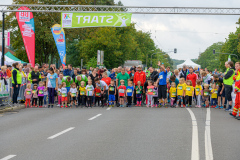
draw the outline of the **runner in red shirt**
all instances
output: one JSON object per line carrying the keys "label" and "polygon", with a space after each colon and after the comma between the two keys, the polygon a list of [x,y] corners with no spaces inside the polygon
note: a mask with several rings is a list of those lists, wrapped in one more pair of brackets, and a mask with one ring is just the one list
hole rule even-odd
{"label": "runner in red shirt", "polygon": [[108,86],[110,85],[111,79],[112,78],[108,77],[106,72],[103,72],[102,77],[102,79],[101,80],[105,82]]}
{"label": "runner in red shirt", "polygon": [[120,107],[123,107],[124,103],[124,99],[126,95],[126,90],[125,81],[124,80],[120,80],[120,84],[121,84],[118,88],[119,95],[118,93],[119,97],[119,101],[120,99],[119,103],[120,101]]}
{"label": "runner in red shirt", "polygon": [[197,76],[194,72],[193,74],[193,68],[191,67],[189,67],[189,72],[190,72],[187,76],[187,80],[191,80],[192,82],[192,86],[195,87],[196,85]]}

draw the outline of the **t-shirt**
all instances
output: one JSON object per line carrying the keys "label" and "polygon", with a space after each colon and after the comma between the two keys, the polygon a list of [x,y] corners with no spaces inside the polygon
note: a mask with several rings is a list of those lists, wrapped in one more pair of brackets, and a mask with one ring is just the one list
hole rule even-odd
{"label": "t-shirt", "polygon": [[158,97],[158,87],[154,87],[153,90],[153,97]]}
{"label": "t-shirt", "polygon": [[159,85],[165,85],[168,83],[166,82],[167,76],[167,70],[163,71],[162,70],[159,74],[159,78],[158,76],[159,80]]}
{"label": "t-shirt", "polygon": [[58,79],[58,85],[61,85],[62,83],[62,78],[61,80],[59,76]]}
{"label": "t-shirt", "polygon": [[223,85],[223,78],[219,78],[219,80],[216,80],[214,81],[216,84],[217,85],[221,88],[223,87],[222,83]]}
{"label": "t-shirt", "polygon": [[122,86],[122,85],[118,87],[119,95],[120,96],[125,96],[125,94],[126,86]]}
{"label": "t-shirt", "polygon": [[[88,80],[87,76],[82,74],[83,75],[80,75],[76,76],[75,81],[75,83],[79,86],[81,86],[81,82],[84,81],[84,86],[86,86],[86,85],[88,81]],[[81,77],[81,81],[78,81],[77,77],[80,76]]]}
{"label": "t-shirt", "polygon": [[29,88],[25,89],[25,91],[24,95],[26,99],[31,99],[32,95],[32,89],[27,89]]}
{"label": "t-shirt", "polygon": [[172,74],[172,72],[170,70],[167,74],[167,77],[169,80]]}
{"label": "t-shirt", "polygon": [[121,85],[120,80],[124,80],[125,84],[124,84],[127,88],[128,83],[128,79],[130,79],[130,78],[129,74],[125,73],[124,75],[121,73],[117,74],[116,80],[117,78],[118,80],[118,86],[120,86]]}
{"label": "t-shirt", "polygon": [[179,96],[183,96],[183,91],[185,91],[186,90],[185,85],[186,84],[178,84],[177,89],[177,95]]}
{"label": "t-shirt", "polygon": [[66,83],[66,87],[71,87],[69,86],[73,83],[73,79],[70,77],[72,79],[70,81],[66,80],[68,79],[66,78],[70,76],[66,76],[64,78],[63,76],[62,82],[65,82]]}
{"label": "t-shirt", "polygon": [[61,96],[61,90],[62,89],[58,88],[58,96]]}
{"label": "t-shirt", "polygon": [[70,91],[68,92],[70,92],[72,97],[76,97],[77,95],[77,91],[78,93],[77,88],[70,88]]}
{"label": "t-shirt", "polygon": [[86,88],[84,87],[79,86],[81,87],[79,87],[80,95],[86,95]]}
{"label": "t-shirt", "polygon": [[208,89],[204,89],[203,92],[203,96],[205,97],[209,97],[210,95],[210,90]]}
{"label": "t-shirt", "polygon": [[154,86],[147,86],[147,94],[149,95],[153,95],[153,92]]}
{"label": "t-shirt", "polygon": [[94,89],[93,85],[87,85],[86,88],[86,96],[93,96],[93,93]]}
{"label": "t-shirt", "polygon": [[115,90],[116,86],[114,85],[115,86],[110,85],[109,88],[109,94],[114,95],[115,94]]}
{"label": "t-shirt", "polygon": [[194,90],[193,86],[188,86],[187,84],[186,89],[186,95],[189,96],[193,96],[193,92]]}
{"label": "t-shirt", "polygon": [[96,89],[94,89],[95,95],[97,97],[101,97],[101,89],[94,88]]}
{"label": "t-shirt", "polygon": [[187,75],[187,80],[191,80],[192,82],[193,87],[195,87],[197,78],[197,75],[194,73],[190,74]]}
{"label": "t-shirt", "polygon": [[61,89],[62,97],[67,97],[67,88],[62,87]]}
{"label": "t-shirt", "polygon": [[134,87],[132,85],[131,87],[129,86],[126,87],[127,96],[132,96],[133,95]]}
{"label": "t-shirt", "polygon": [[212,96],[210,97],[214,98],[217,98],[218,90],[217,89],[213,89],[211,90]]}
{"label": "t-shirt", "polygon": [[169,92],[170,92],[171,97],[173,97],[173,98],[177,96],[177,91],[176,87],[171,87]]}
{"label": "t-shirt", "polygon": [[58,77],[58,76],[55,72],[53,75],[49,74],[47,75],[48,81],[48,86],[47,87],[51,88],[55,88],[56,86],[56,80]]}
{"label": "t-shirt", "polygon": [[201,96],[202,86],[200,85],[196,85],[195,87],[195,91],[196,95],[199,95],[200,94]]}
{"label": "t-shirt", "polygon": [[109,87],[111,80],[111,78],[109,77],[105,78],[100,79],[105,82]]}
{"label": "t-shirt", "polygon": [[[136,94],[142,94],[142,88],[144,87],[140,86],[138,89],[138,86],[136,86]],[[140,88],[140,89],[139,90],[139,88]]]}
{"label": "t-shirt", "polygon": [[211,81],[211,77],[212,76],[208,75],[202,78],[203,80],[202,85],[207,84],[209,84],[210,79]]}
{"label": "t-shirt", "polygon": [[108,90],[108,86],[104,81],[100,80],[100,84],[96,83],[96,85],[100,86],[101,90],[104,90],[104,86],[106,86],[106,90]]}
{"label": "t-shirt", "polygon": [[38,87],[38,96],[44,96],[44,91],[45,87],[43,85],[42,87]]}

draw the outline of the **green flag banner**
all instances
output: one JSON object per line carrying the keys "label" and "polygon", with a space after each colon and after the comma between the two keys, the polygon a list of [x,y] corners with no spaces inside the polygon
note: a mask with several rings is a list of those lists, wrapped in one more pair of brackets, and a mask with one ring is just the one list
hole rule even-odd
{"label": "green flag banner", "polygon": [[130,26],[132,13],[76,13],[62,12],[61,15],[61,23],[63,28],[75,28],[94,27],[125,27]]}

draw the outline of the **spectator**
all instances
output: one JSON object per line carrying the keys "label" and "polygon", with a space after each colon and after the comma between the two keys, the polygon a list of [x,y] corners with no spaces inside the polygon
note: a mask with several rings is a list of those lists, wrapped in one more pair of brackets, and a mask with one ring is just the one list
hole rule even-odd
{"label": "spectator", "polygon": [[12,72],[12,80],[13,92],[13,96],[12,100],[13,98],[13,103],[14,105],[17,104],[17,99],[19,92],[20,87],[22,83],[22,75],[19,70],[19,63],[17,62],[12,64],[14,65],[13,66],[14,68]]}
{"label": "spectator", "polygon": [[48,108],[50,108],[50,105],[52,109],[53,108],[54,102],[55,89],[57,92],[58,90],[58,77],[56,73],[54,73],[54,69],[52,68],[49,69],[50,72],[47,77],[46,84],[48,92],[49,100]]}
{"label": "spectator", "polygon": [[111,80],[111,79],[112,78],[108,77],[107,72],[103,72],[102,77],[102,79],[101,80],[105,82],[109,87]]}
{"label": "spectator", "polygon": [[175,77],[179,80],[180,78],[179,70],[177,69],[175,69],[174,72]]}
{"label": "spectator", "polygon": [[5,80],[9,78],[6,71],[7,71],[7,70],[6,66],[2,66],[1,68],[0,75],[0,79],[5,79]]}
{"label": "spectator", "polygon": [[167,77],[169,80],[172,75],[173,75],[171,71],[170,70],[170,66],[167,67],[167,73],[168,71],[167,76]]}
{"label": "spectator", "polygon": [[151,67],[149,68],[150,74],[150,80],[153,80],[151,81],[156,82],[158,78],[158,74],[159,75],[157,71],[155,71],[153,67]]}
{"label": "spectator", "polygon": [[130,78],[129,74],[125,73],[125,69],[123,68],[122,67],[121,73],[118,74],[116,78],[116,85],[118,88],[121,84],[120,83],[121,80],[124,80],[126,88],[128,85],[128,81]]}
{"label": "spectator", "polygon": [[33,71],[29,73],[28,78],[28,79],[32,84],[32,88],[34,84],[37,84],[37,86],[40,80],[41,82],[41,75],[39,71],[38,70],[38,66],[35,66]]}
{"label": "spectator", "polygon": [[192,86],[195,87],[196,85],[197,75],[193,72],[193,68],[191,67],[189,67],[189,72],[190,72],[187,76],[187,80],[191,80],[192,82]]}
{"label": "spectator", "polygon": [[187,71],[187,66],[185,65],[183,65],[183,68],[180,73],[180,78],[184,78],[186,80],[188,69]]}
{"label": "spectator", "polygon": [[159,103],[161,103],[161,100],[164,99],[163,106],[167,104],[167,80],[166,82],[167,78],[167,70],[165,68],[164,64],[160,65],[162,63],[158,62],[160,63],[158,64],[161,70],[161,72],[159,74],[158,81],[157,81],[159,84],[158,90],[159,94],[158,92],[159,99]]}
{"label": "spectator", "polygon": [[12,69],[12,66],[8,65],[7,68],[6,72],[8,77],[12,77],[12,71],[11,73]]}

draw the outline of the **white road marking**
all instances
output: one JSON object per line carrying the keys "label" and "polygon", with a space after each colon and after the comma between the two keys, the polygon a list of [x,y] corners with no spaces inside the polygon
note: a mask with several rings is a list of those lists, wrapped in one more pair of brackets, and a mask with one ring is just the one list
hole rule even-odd
{"label": "white road marking", "polygon": [[75,128],[76,127],[71,127],[67,129],[56,134],[52,136],[47,138],[48,139],[53,139],[71,130]]}
{"label": "white road marking", "polygon": [[16,156],[17,155],[9,155],[1,159],[0,160],[8,160]]}
{"label": "white road marking", "polygon": [[196,119],[194,114],[191,109],[187,108],[186,108],[190,114],[192,121],[192,147],[191,160],[199,160],[199,148],[198,133],[198,128]]}
{"label": "white road marking", "polygon": [[210,124],[210,119],[211,121],[210,115],[211,111],[210,113],[210,108],[207,108],[206,120],[205,129],[205,159],[208,160],[213,160],[213,154],[211,140]]}
{"label": "white road marking", "polygon": [[99,114],[95,116],[87,120],[92,120],[102,115],[103,114]]}
{"label": "white road marking", "polygon": [[110,107],[109,107],[105,110],[110,110],[112,108]]}

